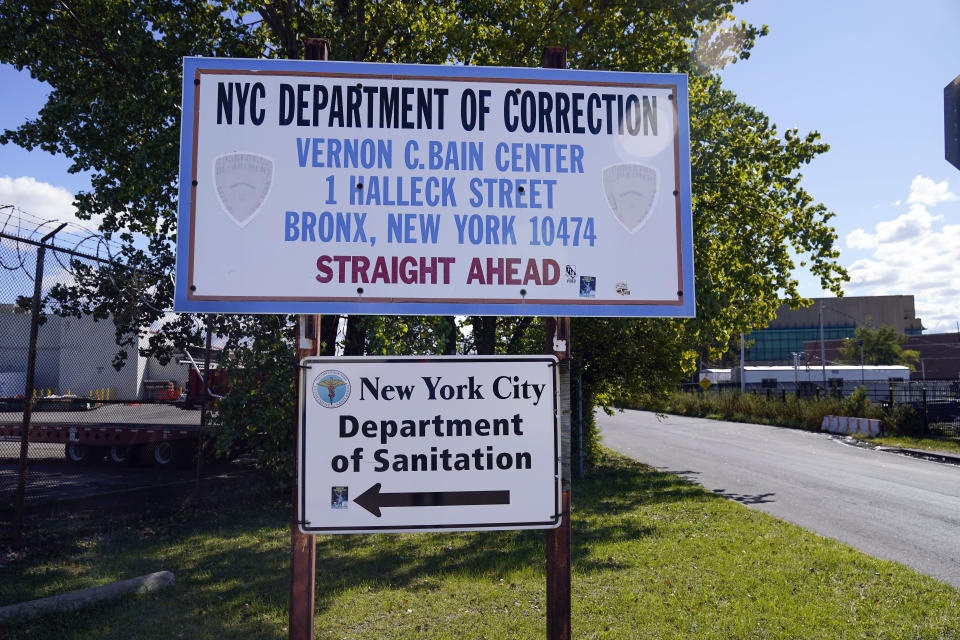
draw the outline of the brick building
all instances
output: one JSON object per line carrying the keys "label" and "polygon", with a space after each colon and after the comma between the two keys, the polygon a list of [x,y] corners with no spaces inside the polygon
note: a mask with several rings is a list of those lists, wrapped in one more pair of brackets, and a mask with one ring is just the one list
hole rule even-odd
{"label": "brick building", "polygon": [[[891,326],[899,333],[911,336],[920,336],[923,330],[922,322],[915,314],[914,299],[913,295],[894,295],[890,296],[854,296],[839,298],[814,298],[812,306],[794,310],[783,304],[778,311],[776,319],[766,328],[754,330],[745,336],[747,342],[752,343],[745,351],[745,361],[751,364],[793,364],[792,353],[805,353],[805,342],[820,340],[820,310],[822,304],[823,314],[823,333],[826,341],[836,341],[853,336],[857,327],[869,324],[873,326]],[[819,365],[819,342],[816,351],[816,361]],[[828,354],[827,361],[832,361]]]}

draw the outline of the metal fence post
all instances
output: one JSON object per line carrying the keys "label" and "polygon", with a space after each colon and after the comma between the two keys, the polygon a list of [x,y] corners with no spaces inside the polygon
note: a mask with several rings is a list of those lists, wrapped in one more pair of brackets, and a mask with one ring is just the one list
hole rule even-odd
{"label": "metal fence post", "polygon": [[43,237],[37,250],[37,257],[34,278],[34,290],[32,304],[27,368],[24,395],[24,407],[21,434],[19,463],[16,494],[16,511],[14,527],[14,545],[16,549],[22,549],[23,511],[24,507],[29,435],[30,425],[34,403],[33,399],[38,342],[39,318],[41,311],[42,284],[44,267],[45,243],[65,227],[67,223],[63,223],[54,230]]}
{"label": "metal fence post", "polygon": [[924,426],[926,430],[929,426],[929,419],[927,399],[927,390],[924,386],[921,390],[921,397],[923,414]]}
{"label": "metal fence post", "polygon": [[582,380],[582,372],[578,377],[578,466],[577,479],[583,479],[584,447],[583,397]]}

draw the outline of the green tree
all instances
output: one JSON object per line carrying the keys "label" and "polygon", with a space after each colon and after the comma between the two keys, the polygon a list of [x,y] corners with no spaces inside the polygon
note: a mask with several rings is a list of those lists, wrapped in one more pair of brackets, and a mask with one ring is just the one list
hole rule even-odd
{"label": "green tree", "polygon": [[902,348],[908,341],[908,336],[898,333],[893,327],[883,326],[875,328],[868,325],[856,328],[854,338],[846,338],[840,343],[841,363],[857,365],[861,364],[861,344],[864,365],[899,365],[908,366],[911,371],[915,370],[915,365],[919,363],[919,352]]}
{"label": "green tree", "polygon": [[[114,316],[119,334],[132,344],[158,319],[165,318],[172,303],[182,56],[300,57],[303,37],[317,35],[330,38],[333,59],[538,67],[544,45],[566,44],[570,68],[690,73],[697,319],[685,320],[575,319],[571,349],[575,379],[582,380],[587,420],[594,402],[604,406],[624,396],[660,392],[690,373],[699,354],[719,354],[734,334],[769,322],[783,293],[793,304],[802,304],[793,275],[793,254],[831,290],[837,291],[846,274],[836,264],[835,233],[828,223],[831,215],[801,188],[800,167],[828,148],[813,134],[777,130],[762,113],[736,100],[709,68],[747,58],[764,28],[733,22],[731,11],[746,0],[700,0],[693,2],[542,0],[321,0],[307,3],[287,0],[228,0],[213,4],[196,0],[0,0],[0,58],[53,87],[38,117],[0,135],[0,142],[62,153],[72,160],[71,171],[90,172],[92,188],[75,199],[80,217],[102,216],[101,232],[124,245],[117,258],[128,265],[164,277],[105,279],[92,271],[52,293],[64,312]],[[347,348],[354,352],[447,352],[453,343],[450,319],[367,318],[350,326]],[[230,336],[230,344],[253,354],[244,367],[254,367],[270,358],[293,358],[286,318],[214,316],[207,319],[217,333]],[[538,351],[543,343],[543,323],[529,318],[474,318],[464,330],[465,347],[500,352]],[[163,332],[150,335],[150,350],[168,355],[173,344],[200,344],[203,325],[187,315],[168,320]],[[335,339],[336,321],[323,328],[329,343]]]}
{"label": "green tree", "polygon": [[[802,187],[802,167],[829,148],[815,131],[801,136],[796,129],[788,129],[782,135],[763,113],[736,100],[734,93],[724,90],[715,76],[692,77],[691,103],[692,177],[694,195],[697,319],[687,323],[698,344],[715,356],[725,351],[732,336],[755,327],[763,327],[774,318],[782,299],[795,306],[807,303],[798,293],[795,266],[804,267],[820,278],[821,286],[838,294],[847,273],[836,262],[835,231],[828,223],[833,216]],[[801,258],[797,266],[790,252]]]}
{"label": "green tree", "polygon": [[[61,153],[73,161],[69,171],[91,173],[91,190],[77,195],[76,204],[80,218],[102,217],[101,232],[124,247],[116,258],[144,272],[170,274],[174,265],[178,176],[181,63],[182,56],[300,57],[303,38],[311,34],[330,37],[333,59],[399,62],[537,66],[543,45],[567,43],[572,68],[687,72],[694,67],[693,49],[698,33],[710,32],[709,42],[719,41],[715,24],[727,18],[735,3],[729,0],[706,0],[690,3],[604,1],[599,3],[529,0],[422,0],[296,2],[288,0],[227,0],[219,4],[193,0],[38,0],[28,3],[0,0],[0,60],[26,70],[53,88],[38,117],[0,135],[0,142]],[[59,290],[59,300],[76,311],[79,298],[84,310],[121,318],[119,329],[131,342],[169,309],[172,297],[172,277],[151,278],[150,287],[125,287],[89,278]],[[163,333],[152,336],[152,349],[161,349],[172,340],[199,342],[196,324],[189,317],[169,321]],[[737,57],[746,57],[760,29],[742,24],[737,31]]]}
{"label": "green tree", "polygon": [[266,316],[262,321],[273,324],[272,330],[260,331],[241,348],[231,348],[219,364],[230,372],[229,381],[230,391],[217,401],[216,427],[214,443],[219,454],[226,454],[239,448],[248,448],[256,454],[258,466],[269,474],[281,485],[290,481],[292,472],[291,462],[295,451],[295,441],[291,425],[295,422],[293,401],[297,379],[297,368],[293,348],[293,324],[284,316]]}

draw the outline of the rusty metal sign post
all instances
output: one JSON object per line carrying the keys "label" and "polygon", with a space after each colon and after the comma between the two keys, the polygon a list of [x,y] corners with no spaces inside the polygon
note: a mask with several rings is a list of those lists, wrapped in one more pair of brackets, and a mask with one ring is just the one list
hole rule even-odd
{"label": "rusty metal sign post", "polygon": [[[545,352],[556,356],[558,360],[559,396],[559,414],[561,438],[561,476],[562,480],[561,503],[561,525],[555,529],[546,532],[546,572],[547,640],[568,640],[571,636],[571,529],[570,517],[571,509],[571,480],[570,456],[571,446],[570,364],[571,322],[569,317],[546,318],[545,327],[546,341]],[[566,47],[552,46],[544,48],[541,65],[546,68],[566,69]]]}
{"label": "rusty metal sign post", "polygon": [[[313,640],[316,571],[315,564],[316,536],[302,533],[298,525],[297,507],[299,500],[297,483],[293,481],[292,494],[290,595],[289,616],[289,640]],[[321,354],[321,315],[297,315],[296,348],[297,367],[302,359]],[[330,44],[326,39],[308,38],[305,42],[304,53],[307,60],[324,61],[329,59]],[[296,384],[294,407],[300,406],[300,385]],[[293,478],[298,477],[297,458],[293,455]],[[296,419],[292,427],[297,430]]]}
{"label": "rusty metal sign post", "polygon": [[[297,506],[299,499],[297,483],[293,482],[292,491],[291,546],[290,600],[289,613],[289,639],[294,640],[313,640],[313,628],[315,593],[315,536],[302,533],[298,525]],[[298,367],[301,360],[318,354],[320,343],[319,332],[320,316],[310,315],[299,315],[297,319],[296,348]],[[300,386],[298,383],[295,394],[295,407],[300,405]],[[297,456],[293,455],[293,466],[294,478],[298,476]],[[292,428],[296,429],[296,421]]]}
{"label": "rusty metal sign post", "polygon": [[[545,351],[558,357],[559,391],[559,412],[561,439],[562,490],[561,495],[561,526],[546,532],[546,580],[547,640],[568,640],[571,636],[571,529],[570,517],[571,507],[570,459],[571,427],[570,384],[570,317],[546,318],[546,340]],[[566,69],[566,47],[552,46],[544,48],[541,65],[546,68]]]}

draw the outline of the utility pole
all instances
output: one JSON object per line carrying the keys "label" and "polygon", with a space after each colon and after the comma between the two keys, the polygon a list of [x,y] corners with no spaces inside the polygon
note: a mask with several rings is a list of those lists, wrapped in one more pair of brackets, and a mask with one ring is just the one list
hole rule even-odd
{"label": "utility pole", "polygon": [[794,391],[797,395],[799,388],[799,375],[798,371],[801,354],[798,352],[792,352],[793,359],[794,363],[794,369],[795,378],[794,380],[795,384]]}
{"label": "utility pole", "polygon": [[856,341],[860,348],[860,356],[861,378],[861,386],[865,386],[864,369],[864,342],[861,338]]}
{"label": "utility pole", "polygon": [[745,369],[744,362],[745,358],[744,335],[742,331],[740,333],[740,388],[741,394],[745,393]]}

